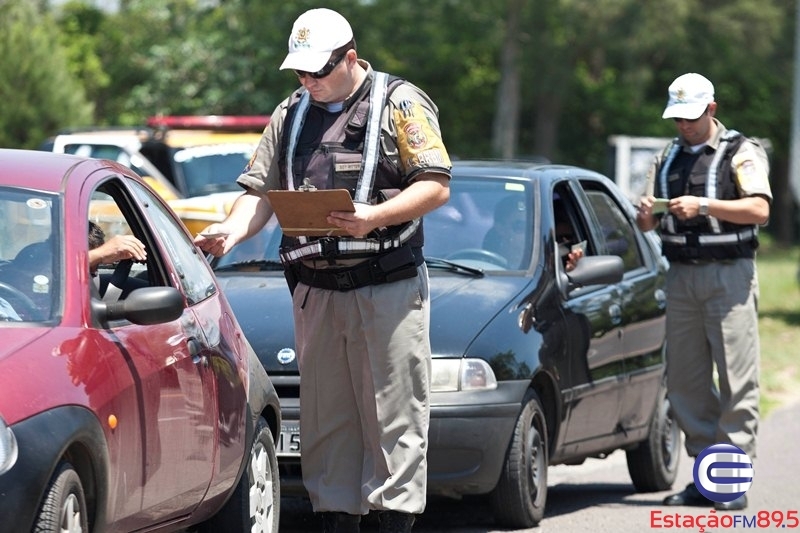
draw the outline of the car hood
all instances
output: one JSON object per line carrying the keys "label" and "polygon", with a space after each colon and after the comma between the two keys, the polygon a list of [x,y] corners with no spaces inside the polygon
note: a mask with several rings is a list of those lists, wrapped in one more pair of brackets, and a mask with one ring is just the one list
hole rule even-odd
{"label": "car hood", "polygon": [[[513,312],[519,300],[518,296],[530,282],[529,278],[504,276],[474,278],[433,272],[431,276],[431,340],[434,357],[458,357],[463,355],[474,338],[495,316]],[[216,272],[219,282],[245,334],[269,374],[297,373],[297,363],[294,351],[294,333],[291,297],[282,273],[245,272]]]}
{"label": "car hood", "polygon": [[431,298],[431,346],[434,357],[459,357],[464,355],[475,337],[493,320],[504,313],[512,313],[519,302],[519,296],[531,280],[521,276],[487,276],[476,278],[447,274],[438,274],[434,272],[430,276]]}

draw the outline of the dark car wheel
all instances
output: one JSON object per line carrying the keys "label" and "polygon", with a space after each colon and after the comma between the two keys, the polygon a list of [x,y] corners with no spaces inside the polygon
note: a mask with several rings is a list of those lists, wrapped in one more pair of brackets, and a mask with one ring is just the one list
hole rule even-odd
{"label": "dark car wheel", "polygon": [[35,525],[33,529],[34,533],[48,533],[56,531],[68,533],[75,533],[88,532],[88,520],[84,489],[77,473],[69,463],[61,463],[57,469],[50,482]]}
{"label": "dark car wheel", "polygon": [[270,429],[263,417],[259,417],[254,441],[250,451],[248,464],[232,496],[219,513],[200,527],[200,531],[208,533],[228,532],[255,533],[277,533],[279,525],[280,491],[276,450]]}
{"label": "dark car wheel", "polygon": [[520,414],[518,418],[499,481],[491,495],[491,504],[496,523],[511,528],[530,528],[536,526],[543,518],[547,492],[548,440],[545,414],[540,400],[534,390],[529,390],[526,394]]}
{"label": "dark car wheel", "polygon": [[647,440],[643,441],[635,448],[626,452],[628,470],[636,490],[640,492],[651,492],[667,490],[671,488],[676,478],[680,457],[681,436],[679,428],[672,415],[669,401],[666,396],[666,391],[662,391],[657,404]]}

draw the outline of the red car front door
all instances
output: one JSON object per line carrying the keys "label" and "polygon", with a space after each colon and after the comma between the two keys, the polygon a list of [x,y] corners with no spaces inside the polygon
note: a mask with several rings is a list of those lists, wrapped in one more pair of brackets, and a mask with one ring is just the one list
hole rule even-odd
{"label": "red car front door", "polygon": [[178,321],[155,326],[140,326],[129,324],[107,330],[116,341],[131,373],[126,413],[117,416],[120,427],[130,420],[136,420],[137,432],[124,432],[125,439],[109,440],[112,475],[111,485],[118,488],[111,493],[128,496],[111,503],[110,511],[120,523],[120,530],[137,529],[185,514],[202,501],[214,470],[216,401],[213,374],[199,359],[194,357],[197,329],[193,314],[188,309]]}

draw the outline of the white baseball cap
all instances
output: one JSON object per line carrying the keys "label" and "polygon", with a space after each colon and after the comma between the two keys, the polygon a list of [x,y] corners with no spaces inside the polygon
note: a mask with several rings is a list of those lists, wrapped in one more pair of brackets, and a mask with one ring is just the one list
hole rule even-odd
{"label": "white baseball cap", "polygon": [[313,72],[319,71],[328,62],[333,51],[346,44],[354,38],[350,23],[338,12],[325,8],[318,8],[306,11],[295,21],[288,42],[288,54],[279,69],[292,69]]}
{"label": "white baseball cap", "polygon": [[681,118],[693,120],[700,117],[710,103],[714,102],[714,88],[712,83],[702,75],[695,73],[687,73],[675,79],[668,89],[669,97],[667,105],[661,118]]}

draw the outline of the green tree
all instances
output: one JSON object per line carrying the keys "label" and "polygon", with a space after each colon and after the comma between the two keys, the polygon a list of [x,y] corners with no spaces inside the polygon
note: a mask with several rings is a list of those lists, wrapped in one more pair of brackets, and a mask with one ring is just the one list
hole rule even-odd
{"label": "green tree", "polygon": [[505,7],[502,3],[479,0],[440,0],[421,3],[408,0],[374,0],[342,9],[358,34],[359,55],[370,61],[374,68],[406,78],[427,92],[438,105],[444,139],[451,156],[465,158],[491,155],[492,137],[498,86],[500,82],[499,53],[504,36]]}
{"label": "green tree", "polygon": [[65,52],[60,44],[58,31],[55,23],[50,16],[42,13],[36,5],[25,0],[0,0],[0,80],[0,99],[3,103],[3,111],[0,115],[0,146],[26,148],[34,148],[54,131],[68,124],[89,124],[92,116],[92,105],[87,102],[83,88],[71,73]]}
{"label": "green tree", "polygon": [[[751,135],[771,136],[762,126],[754,122],[751,111],[766,106],[772,109],[764,115],[773,124],[781,123],[775,113],[775,101],[767,95],[775,93],[775,76],[767,75],[765,65],[776,68],[770,58],[785,36],[782,18],[787,16],[779,0],[736,0],[724,2],[709,2],[697,0],[677,0],[637,2],[606,0],[600,5],[584,0],[573,0],[572,5],[579,9],[577,20],[588,20],[593,13],[592,25],[599,30],[581,27],[582,37],[574,64],[575,84],[563,117],[582,121],[581,128],[560,131],[558,145],[568,159],[602,170],[601,149],[609,135],[621,133],[637,135],[671,136],[675,134],[673,124],[660,118],[666,99],[666,88],[677,75],[693,71],[703,73],[715,83],[722,121]],[[594,157],[579,156],[579,149],[589,147]],[[748,103],[744,103],[736,92],[748,95]],[[613,10],[612,5],[624,5],[623,9]]]}
{"label": "green tree", "polygon": [[[660,119],[669,82],[682,72],[697,71],[707,75],[716,85],[722,121],[750,135],[769,138],[773,145],[773,187],[776,198],[788,197],[787,162],[792,72],[794,6],[784,0],[516,0],[489,3],[482,0],[433,0],[423,3],[406,0],[330,0],[326,5],[343,13],[355,28],[360,56],[381,70],[402,76],[423,88],[438,104],[445,141],[453,157],[515,157],[535,155],[609,172],[607,138],[614,134],[673,136],[673,124]],[[80,76],[97,109],[98,123],[141,124],[147,116],[158,113],[268,114],[298,83],[293,74],[279,70],[292,22],[302,11],[319,5],[317,1],[265,2],[261,0],[125,0],[119,13],[107,14],[99,20],[85,11],[62,18],[72,72]],[[772,220],[791,220],[791,216],[777,213]]]}
{"label": "green tree", "polygon": [[[118,14],[110,16],[103,30],[109,45],[101,55],[112,80],[107,92],[108,115],[117,117],[124,124],[140,123],[152,114],[269,114],[285,94],[296,86],[298,80],[277,68],[286,49],[286,39],[295,13],[293,8],[282,3],[237,1],[221,2],[217,5],[193,0],[128,0]],[[280,33],[272,29],[282,28]]]}
{"label": "green tree", "polygon": [[95,122],[103,113],[103,90],[110,85],[110,78],[106,72],[97,51],[102,49],[104,36],[102,29],[105,19],[105,15],[101,10],[76,0],[72,0],[63,6],[58,12],[58,24],[61,31],[61,42],[68,59],[68,67],[72,75],[80,81],[89,100],[95,103]]}

